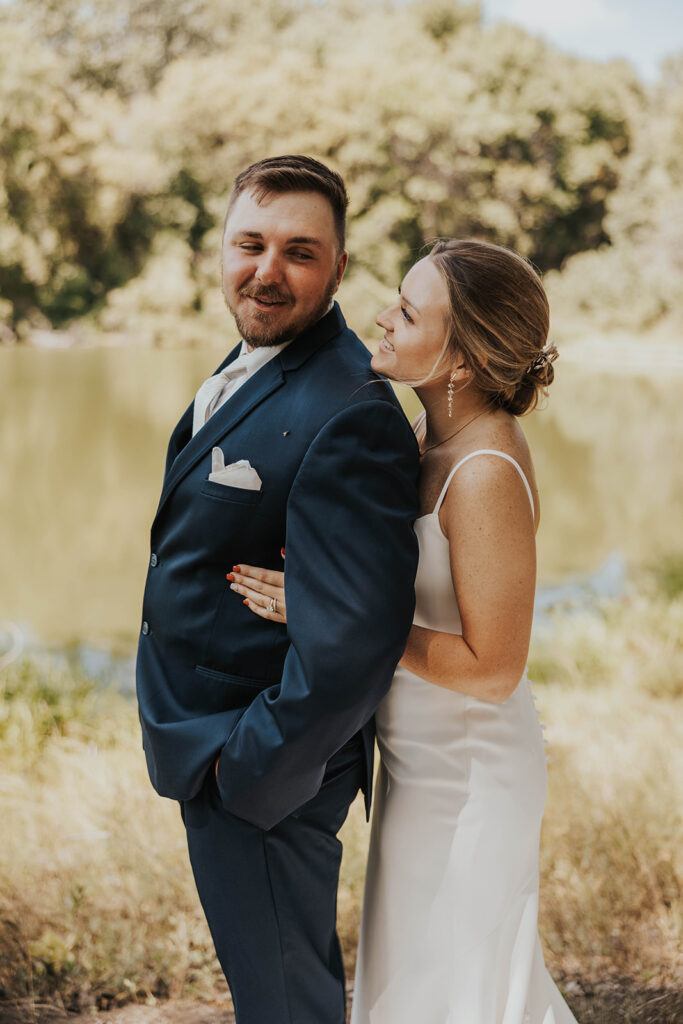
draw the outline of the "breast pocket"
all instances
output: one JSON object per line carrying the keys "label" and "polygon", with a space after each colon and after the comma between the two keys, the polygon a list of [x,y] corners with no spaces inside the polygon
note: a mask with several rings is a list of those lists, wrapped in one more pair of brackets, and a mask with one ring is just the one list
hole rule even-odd
{"label": "breast pocket", "polygon": [[192,506],[188,517],[191,533],[191,544],[200,559],[205,560],[227,572],[234,563],[229,559],[237,557],[250,564],[260,564],[248,561],[248,555],[259,554],[260,542],[270,511],[270,502],[263,502],[263,491],[253,491],[203,480],[192,495]]}
{"label": "breast pocket", "polygon": [[252,506],[259,504],[263,494],[262,490],[254,490],[222,484],[209,480],[205,480],[200,489],[200,494],[207,497],[229,503]]}

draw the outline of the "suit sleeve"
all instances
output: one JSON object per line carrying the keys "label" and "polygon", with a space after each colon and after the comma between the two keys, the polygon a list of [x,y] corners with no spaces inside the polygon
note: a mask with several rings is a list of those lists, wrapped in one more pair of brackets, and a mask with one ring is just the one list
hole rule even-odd
{"label": "suit sleeve", "polygon": [[403,412],[387,401],[371,401],[349,407],[327,423],[312,443],[294,481],[288,500],[285,580],[290,644],[280,684],[261,692],[241,716],[221,752],[218,768],[218,787],[224,806],[231,812],[267,830],[311,798],[320,788],[327,760],[368,721],[387,692],[406,643],[414,612],[414,583],[418,553],[413,524],[417,514],[418,448]]}

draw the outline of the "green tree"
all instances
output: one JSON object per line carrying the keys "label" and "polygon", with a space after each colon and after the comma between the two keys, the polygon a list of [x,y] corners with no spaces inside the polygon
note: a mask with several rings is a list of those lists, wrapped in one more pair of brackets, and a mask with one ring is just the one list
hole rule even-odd
{"label": "green tree", "polygon": [[566,261],[560,273],[550,274],[547,281],[553,307],[559,318],[574,324],[574,330],[585,334],[588,325],[605,330],[616,329],[639,332],[660,326],[669,336],[678,336],[683,325],[683,255],[679,244],[683,229],[683,54],[666,62],[660,80],[634,123],[632,149],[624,163],[620,185],[608,198],[605,225],[611,244],[592,251],[581,252]]}
{"label": "green tree", "polygon": [[[152,342],[200,339],[215,328],[220,307],[217,274],[222,216],[235,173],[255,159],[280,152],[307,152],[330,163],[344,174],[351,194],[349,300],[362,309],[361,329],[370,321],[371,295],[392,289],[430,237],[473,234],[515,247],[545,270],[560,267],[571,255],[608,245],[619,218],[616,196],[627,167],[635,167],[634,137],[648,97],[626,64],[599,65],[561,54],[541,40],[509,26],[483,26],[478,4],[436,0],[399,4],[353,0],[182,0],[88,0],[15,0],[0,13],[0,94],[2,100],[0,185],[9,199],[0,213],[0,285],[5,304],[0,311],[16,328],[40,314],[56,325],[87,315],[101,327]],[[162,315],[160,279],[177,281],[167,315]]]}

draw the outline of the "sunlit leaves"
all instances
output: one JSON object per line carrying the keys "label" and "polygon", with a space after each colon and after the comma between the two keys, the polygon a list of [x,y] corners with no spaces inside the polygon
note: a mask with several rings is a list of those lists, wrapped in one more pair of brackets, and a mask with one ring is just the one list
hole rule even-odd
{"label": "sunlit leaves", "polygon": [[[351,195],[349,238],[353,257],[349,273],[376,282],[377,293],[393,287],[428,239],[441,235],[478,235],[515,247],[545,270],[561,267],[572,256],[638,232],[666,232],[665,200],[683,165],[680,70],[672,64],[655,108],[625,63],[603,65],[560,54],[539,38],[507,25],[483,26],[478,5],[435,0],[394,4],[343,0],[181,0],[39,0],[14,0],[0,13],[0,151],[0,291],[13,304],[9,325],[20,334],[45,315],[56,326],[87,313],[100,327],[140,335],[133,298],[143,299],[164,267],[178,283],[171,305],[177,319],[199,319],[216,304],[219,228],[233,178],[245,165],[266,155],[306,151],[343,172]],[[179,253],[189,254],[180,285]]]}

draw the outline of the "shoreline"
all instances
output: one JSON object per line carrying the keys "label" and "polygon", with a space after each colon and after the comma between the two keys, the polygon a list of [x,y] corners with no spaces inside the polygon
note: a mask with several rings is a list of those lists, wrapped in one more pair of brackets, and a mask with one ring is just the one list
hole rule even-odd
{"label": "shoreline", "polygon": [[[65,662],[68,667],[89,677],[115,684],[120,693],[135,693],[135,663],[137,639],[132,637],[129,645],[103,638],[75,638],[59,643],[47,643],[41,640],[28,624],[19,625],[10,618],[0,622],[0,671],[25,656],[48,656]],[[593,572],[569,574],[565,579],[537,586],[534,610],[534,636],[547,629],[555,612],[571,615],[580,612],[597,611],[600,600],[623,597],[628,586],[628,571],[625,557],[620,552],[612,552]]]}

